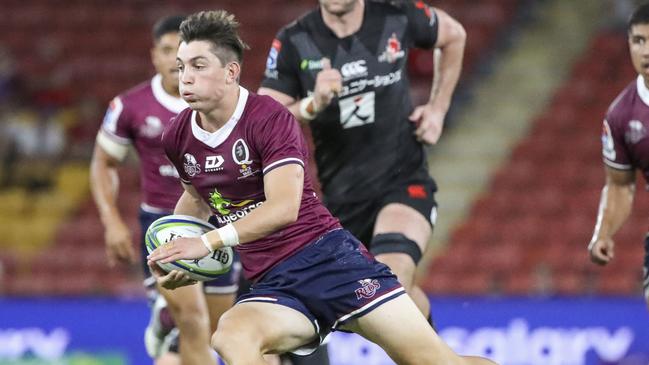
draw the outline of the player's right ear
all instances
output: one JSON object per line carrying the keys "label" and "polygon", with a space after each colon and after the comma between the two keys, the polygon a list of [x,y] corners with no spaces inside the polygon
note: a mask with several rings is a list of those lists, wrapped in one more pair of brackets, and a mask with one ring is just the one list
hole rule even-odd
{"label": "player's right ear", "polygon": [[241,66],[238,62],[234,61],[227,64],[226,65],[226,81],[228,84],[237,83],[239,82],[241,71]]}

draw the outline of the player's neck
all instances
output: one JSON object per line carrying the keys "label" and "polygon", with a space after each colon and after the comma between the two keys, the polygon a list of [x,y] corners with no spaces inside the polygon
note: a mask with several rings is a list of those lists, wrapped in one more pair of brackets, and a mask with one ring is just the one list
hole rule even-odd
{"label": "player's neck", "polygon": [[171,82],[163,78],[161,83],[162,85],[163,90],[169,95],[180,99],[180,95],[179,91],[178,84],[177,82]]}
{"label": "player's neck", "polygon": [[321,12],[324,23],[340,38],[345,38],[357,32],[361,27],[363,21],[364,9],[365,4],[364,0],[359,0],[353,10],[340,16],[328,12],[321,7]]}
{"label": "player's neck", "polygon": [[237,83],[231,86],[236,89],[226,92],[218,105],[210,111],[204,112],[199,112],[201,123],[201,127],[208,132],[212,133],[217,131],[227,123],[235,112],[238,102],[240,94],[240,89]]}

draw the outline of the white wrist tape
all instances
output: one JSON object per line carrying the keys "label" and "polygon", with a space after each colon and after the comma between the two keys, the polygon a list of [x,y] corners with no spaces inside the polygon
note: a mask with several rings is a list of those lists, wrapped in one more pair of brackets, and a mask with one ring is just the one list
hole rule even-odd
{"label": "white wrist tape", "polygon": [[239,245],[239,238],[238,233],[233,225],[230,223],[217,229],[224,247],[233,247]]}
{"label": "white wrist tape", "polygon": [[[306,120],[310,120],[308,121],[315,119],[317,115],[317,112],[315,112],[315,107],[314,100],[313,96],[309,96],[304,98],[300,101],[299,109],[301,116]],[[309,112],[308,109],[309,104],[312,104],[312,110],[314,110],[314,113]]]}
{"label": "white wrist tape", "polygon": [[214,250],[211,245],[207,237],[207,233],[204,234],[200,236],[202,242],[208,250],[211,254]]}

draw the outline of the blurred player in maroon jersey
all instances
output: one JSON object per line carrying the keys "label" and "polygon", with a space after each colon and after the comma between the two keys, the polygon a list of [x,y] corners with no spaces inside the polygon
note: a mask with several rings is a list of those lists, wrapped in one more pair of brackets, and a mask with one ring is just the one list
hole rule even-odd
{"label": "blurred player in maroon jersey", "polygon": [[[588,247],[591,259],[596,264],[605,265],[614,259],[614,242],[612,238],[629,216],[631,211],[635,193],[636,171],[640,170],[646,181],[649,182],[649,140],[648,136],[649,126],[649,4],[645,4],[635,10],[628,22],[628,41],[632,63],[638,74],[637,79],[630,83],[611,104],[604,120],[602,133],[603,157],[606,173],[606,182],[601,195],[597,220],[592,238]],[[645,252],[643,282],[645,300],[649,303],[649,234],[645,239]]]}
{"label": "blurred player in maroon jersey", "polygon": [[167,155],[179,172],[185,190],[173,213],[191,215],[203,219],[214,214],[220,227],[197,238],[180,238],[158,248],[149,255],[149,265],[165,288],[177,288],[196,283],[180,271],[162,272],[155,263],[200,258],[221,247],[235,247],[240,254],[245,277],[253,282],[250,292],[239,297],[236,304],[222,316],[211,343],[228,365],[264,365],[263,354],[294,351],[305,353],[313,351],[327,334],[337,329],[355,332],[378,344],[399,364],[421,365],[432,364],[494,364],[486,359],[458,356],[439,338],[387,266],[375,260],[360,242],[341,226],[315,195],[309,176],[304,174],[308,159],[308,149],[298,123],[289,111],[270,97],[255,95],[239,85],[244,44],[237,34],[238,25],[233,16],[222,10],[192,14],[181,25],[181,42],[177,56],[181,94],[190,107],[179,114],[165,130],[162,140]]}
{"label": "blurred player in maroon jersey", "polygon": [[[236,263],[230,274],[200,286],[187,287],[177,291],[159,290],[164,296],[158,296],[155,287],[155,278],[151,277],[145,259],[147,254],[144,242],[144,234],[149,225],[156,219],[171,213],[183,190],[176,169],[166,158],[161,142],[161,135],[169,120],[188,105],[179,97],[178,84],[178,74],[175,58],[180,40],[178,30],[184,16],[172,16],[159,20],[153,27],[153,45],[151,57],[157,73],[152,79],[142,83],[114,98],[111,102],[98,135],[91,165],[91,186],[105,231],[106,251],[110,265],[118,263],[134,263],[138,256],[134,248],[132,236],[117,207],[118,189],[118,168],[132,145],[137,152],[140,162],[142,200],[140,212],[141,235],[138,239],[145,276],[145,285],[153,302],[152,319],[145,333],[145,342],[148,354],[159,359],[158,364],[178,364],[180,360],[171,361],[171,355],[162,356],[166,345],[174,345],[165,342],[165,338],[171,330],[175,321],[180,338],[180,359],[184,365],[216,363],[209,345],[210,319],[213,327],[222,313],[231,306],[234,301],[240,264]],[[159,322],[165,318],[165,305],[171,312],[174,321]],[[167,340],[173,340],[174,330]]]}

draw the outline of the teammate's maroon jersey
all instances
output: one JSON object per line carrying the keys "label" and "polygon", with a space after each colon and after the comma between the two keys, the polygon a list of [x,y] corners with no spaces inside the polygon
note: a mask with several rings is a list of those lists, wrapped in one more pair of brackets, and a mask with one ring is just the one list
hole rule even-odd
{"label": "teammate's maroon jersey", "polygon": [[642,76],[638,76],[637,80],[633,82],[626,88],[621,93],[610,106],[603,124],[602,138],[604,162],[611,167],[624,170],[637,169],[641,170],[647,182],[649,182],[649,140],[648,136],[649,126],[649,90],[645,85]]}
{"label": "teammate's maroon jersey", "polygon": [[113,141],[121,145],[133,144],[139,155],[140,164],[141,189],[143,197],[142,208],[153,213],[172,212],[183,190],[179,180],[177,171],[167,158],[162,147],[161,136],[164,129],[175,115],[188,106],[182,99],[167,94],[162,87],[161,76],[157,75],[149,82],[145,82],[120,95],[112,100],[104,118],[102,129],[103,134]]}
{"label": "teammate's maroon jersey", "polygon": [[[165,131],[162,140],[167,155],[177,169],[183,182],[191,184],[210,206],[221,226],[242,218],[265,201],[263,176],[276,168],[288,164],[298,164],[305,167],[308,157],[307,146],[297,122],[289,111],[269,97],[256,95],[241,87],[235,112],[228,122],[216,132],[211,133],[202,129],[198,113],[188,109],[181,112]],[[300,210],[297,221],[264,238],[238,245],[245,276],[254,281],[277,263],[297,252],[304,246],[327,232],[340,226],[316,196],[309,177],[305,174]]]}

